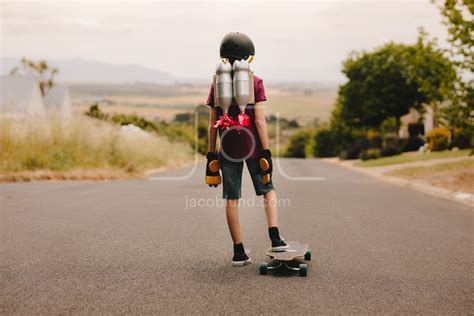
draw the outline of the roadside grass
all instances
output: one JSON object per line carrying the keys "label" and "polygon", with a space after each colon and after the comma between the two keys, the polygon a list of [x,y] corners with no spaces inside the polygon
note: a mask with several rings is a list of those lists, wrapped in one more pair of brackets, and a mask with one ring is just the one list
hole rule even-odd
{"label": "roadside grass", "polygon": [[[109,123],[82,116],[75,116],[68,123],[54,117],[47,120],[17,120],[9,118],[0,118],[0,171],[3,175],[22,172],[43,171],[55,172],[65,178],[65,172],[74,172],[74,178],[80,178],[80,169],[86,174],[92,174],[87,170],[107,170],[101,177],[115,178],[125,174],[139,174],[147,170],[167,166],[177,166],[189,160],[192,156],[192,152],[187,144],[180,142],[171,142],[164,136],[160,137],[152,134],[135,135],[121,131],[120,127]],[[117,175],[113,175],[113,170],[117,171]]]}
{"label": "roadside grass", "polygon": [[363,161],[359,161],[354,164],[354,166],[361,167],[376,167],[396,164],[400,164],[413,162],[430,160],[437,159],[459,157],[469,156],[471,149],[461,150],[451,151],[449,150],[437,152],[421,153],[417,152],[409,153],[402,153],[404,154],[389,157],[385,157],[372,160]]}
{"label": "roadside grass", "polygon": [[435,173],[455,171],[462,170],[469,170],[474,171],[474,159],[468,159],[455,162],[441,163],[429,166],[423,167],[411,167],[394,170],[385,174],[391,176],[413,177],[422,176],[427,174],[431,174]]}
{"label": "roadside grass", "polygon": [[395,170],[385,173],[385,175],[403,178],[410,180],[416,180],[425,182],[435,186],[440,187],[454,191],[459,191],[474,194],[474,159],[468,159],[455,162],[438,163],[434,165],[422,167],[409,167]]}

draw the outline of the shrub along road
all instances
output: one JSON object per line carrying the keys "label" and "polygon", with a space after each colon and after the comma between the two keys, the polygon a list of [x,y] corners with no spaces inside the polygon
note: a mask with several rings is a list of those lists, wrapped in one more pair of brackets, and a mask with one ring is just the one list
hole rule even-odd
{"label": "shrub along road", "polygon": [[[236,268],[230,266],[231,248],[223,210],[212,205],[221,194],[221,189],[214,190],[203,186],[203,165],[189,181],[153,181],[143,180],[104,182],[47,182],[2,184],[0,200],[0,313],[55,313],[86,312],[186,314],[231,313],[406,313],[415,312],[445,314],[469,313],[472,309],[473,224],[474,214],[470,207],[379,181],[337,166],[315,160],[282,160],[285,172],[291,175],[325,176],[326,182],[289,181],[277,174],[275,184],[280,197],[286,205],[280,209],[281,230],[286,238],[308,243],[315,253],[307,279],[296,276],[259,276],[257,263],[265,259],[264,252],[269,245],[263,211],[248,205],[242,208],[241,219],[245,246],[251,249],[252,265]],[[243,197],[253,197],[249,177],[245,173]],[[206,201],[210,198],[208,207],[193,207]],[[165,175],[178,175],[178,170]]]}

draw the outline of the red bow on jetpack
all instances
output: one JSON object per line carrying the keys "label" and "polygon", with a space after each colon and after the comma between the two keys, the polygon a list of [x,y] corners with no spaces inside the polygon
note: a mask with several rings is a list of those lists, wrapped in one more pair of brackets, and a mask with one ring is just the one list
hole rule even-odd
{"label": "red bow on jetpack", "polygon": [[241,127],[246,127],[250,125],[251,121],[251,119],[248,115],[243,112],[242,112],[238,115],[237,120],[233,120],[232,117],[225,113],[217,120],[214,126],[214,128],[219,128],[228,129],[229,127],[236,126],[239,131]]}
{"label": "red bow on jetpack", "polygon": [[236,123],[227,113],[224,113],[216,122],[214,126],[214,128],[219,128],[228,129],[229,127],[237,125],[237,121]]}
{"label": "red bow on jetpack", "polygon": [[251,120],[249,116],[243,112],[242,112],[238,115],[237,120],[237,122],[239,126],[244,127],[246,127],[250,125]]}

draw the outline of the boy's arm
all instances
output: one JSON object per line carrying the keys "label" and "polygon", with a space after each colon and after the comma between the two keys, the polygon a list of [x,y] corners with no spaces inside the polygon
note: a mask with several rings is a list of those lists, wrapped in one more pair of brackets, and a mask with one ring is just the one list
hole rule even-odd
{"label": "boy's arm", "polygon": [[217,117],[216,109],[213,106],[210,110],[209,129],[209,152],[216,152],[216,151],[217,129],[213,127],[215,124]]}
{"label": "boy's arm", "polygon": [[218,160],[218,154],[216,153],[216,149],[217,129],[213,127],[215,123],[217,115],[215,108],[211,108],[210,112],[209,129],[209,151],[206,155],[207,162],[206,165],[206,170],[205,183],[209,185],[209,187],[217,187],[221,182],[221,178],[219,172],[220,167]]}
{"label": "boy's arm", "polygon": [[267,127],[264,110],[263,102],[257,102],[255,105],[255,123],[257,131],[263,151],[260,154],[259,165],[263,174],[262,180],[265,185],[271,181],[271,176],[273,169],[273,164],[271,158],[271,152],[269,146]]}
{"label": "boy's arm", "polygon": [[265,117],[264,106],[263,102],[257,102],[255,105],[255,123],[260,142],[263,148],[261,149],[265,150],[269,149],[269,143],[268,138],[267,125]]}

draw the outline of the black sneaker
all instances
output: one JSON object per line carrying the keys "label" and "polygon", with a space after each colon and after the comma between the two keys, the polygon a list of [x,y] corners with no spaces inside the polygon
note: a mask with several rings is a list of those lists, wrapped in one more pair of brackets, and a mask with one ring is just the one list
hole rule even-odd
{"label": "black sneaker", "polygon": [[246,255],[245,253],[242,254],[238,253],[234,253],[234,255],[232,261],[232,265],[237,266],[243,265],[251,263],[251,258]]}
{"label": "black sneaker", "polygon": [[280,251],[284,251],[289,248],[289,245],[286,243],[285,243],[284,239],[278,239],[280,240],[273,239],[272,241],[272,245],[271,250],[276,252]]}

